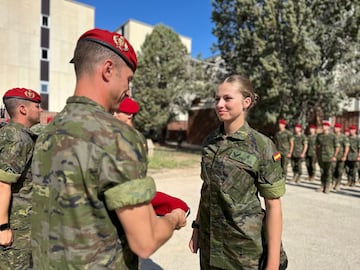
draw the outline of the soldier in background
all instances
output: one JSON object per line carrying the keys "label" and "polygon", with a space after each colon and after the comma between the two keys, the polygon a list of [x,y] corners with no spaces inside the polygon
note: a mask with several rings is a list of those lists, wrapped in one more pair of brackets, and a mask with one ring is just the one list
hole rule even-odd
{"label": "soldier in background", "polygon": [[355,186],[356,180],[357,163],[360,159],[360,140],[356,133],[357,127],[353,125],[349,127],[350,132],[349,141],[349,151],[347,157],[349,168],[348,182],[347,185],[353,187],[351,186]]}
{"label": "soldier in background", "polygon": [[280,119],[278,123],[279,129],[279,131],[275,133],[274,140],[275,144],[278,151],[280,152],[281,156],[281,165],[283,172],[284,178],[286,181],[287,177],[287,169],[289,161],[292,155],[294,143],[294,140],[292,132],[286,129],[286,127],[287,123],[285,119]]}
{"label": "soldier in background", "polygon": [[298,123],[297,123],[294,128],[295,132],[294,137],[294,143],[293,150],[291,158],[291,163],[293,171],[293,177],[292,181],[296,183],[298,183],[300,179],[300,177],[302,173],[302,162],[304,161],[305,155],[307,151],[308,145],[307,137],[303,134],[302,129],[302,125]]}
{"label": "soldier in background", "polygon": [[308,180],[310,181],[314,181],[315,174],[316,170],[316,160],[317,162],[316,153],[316,136],[317,138],[316,129],[316,125],[310,123],[309,128],[309,135],[307,136],[308,146],[306,154],[305,162],[308,174]]}
{"label": "soldier in background", "polygon": [[335,123],[334,127],[334,131],[337,141],[339,145],[339,150],[336,159],[335,167],[333,173],[332,185],[336,191],[340,190],[340,186],[344,171],[345,163],[349,149],[349,141],[346,135],[342,134],[341,129],[342,131],[342,125],[339,123]]}
{"label": "soldier in background", "polygon": [[31,197],[32,188],[30,166],[36,135],[29,129],[40,122],[40,114],[42,111],[40,104],[41,98],[39,94],[32,90],[24,88],[14,88],[9,90],[4,94],[3,99],[6,109],[11,119],[1,130],[0,135],[0,243],[1,248],[0,253],[0,270],[27,269],[32,267],[31,249],[30,240],[30,215],[32,206]]}
{"label": "soldier in background", "polygon": [[330,132],[330,123],[327,121],[323,121],[323,132],[317,136],[316,143],[316,148],[317,156],[319,164],[321,171],[321,182],[320,187],[315,191],[320,192],[329,193],[331,189],[332,175],[334,163],[336,162],[336,157],[339,150],[339,145],[334,134]]}

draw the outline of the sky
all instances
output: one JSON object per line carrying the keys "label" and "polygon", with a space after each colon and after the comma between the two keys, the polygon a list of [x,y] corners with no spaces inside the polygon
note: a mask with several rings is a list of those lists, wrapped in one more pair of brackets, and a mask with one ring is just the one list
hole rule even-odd
{"label": "sky", "polygon": [[211,0],[77,0],[77,2],[83,3],[95,7],[95,27],[105,29],[110,31],[114,31],[121,25],[130,19],[132,19],[149,24],[154,26],[161,23],[170,28],[177,33],[192,39],[192,56],[195,57],[201,54],[202,58],[206,58],[215,54],[211,52],[211,45],[216,42],[216,38],[211,33],[214,25],[211,21],[211,10],[212,12]]}

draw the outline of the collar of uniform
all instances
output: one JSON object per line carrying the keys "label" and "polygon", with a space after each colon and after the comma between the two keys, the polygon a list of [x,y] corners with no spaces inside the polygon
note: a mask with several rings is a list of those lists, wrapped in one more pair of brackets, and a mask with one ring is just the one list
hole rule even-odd
{"label": "collar of uniform", "polygon": [[105,108],[96,102],[92,100],[87,97],[83,96],[72,96],[67,99],[67,104],[76,103],[84,104],[89,105],[93,105],[93,106],[98,108],[102,110],[102,111],[106,111]]}
{"label": "collar of uniform", "polygon": [[[245,140],[250,130],[250,127],[246,121],[245,121],[242,127],[240,128],[234,133],[232,135],[226,136],[226,138],[230,138],[234,140]],[[215,136],[216,139],[225,136],[224,129],[224,125],[222,124],[219,128],[217,133]]]}
{"label": "collar of uniform", "polygon": [[34,134],[30,129],[26,127],[23,124],[13,121],[11,118],[9,122],[6,126],[13,126],[23,130],[27,133],[32,137]]}

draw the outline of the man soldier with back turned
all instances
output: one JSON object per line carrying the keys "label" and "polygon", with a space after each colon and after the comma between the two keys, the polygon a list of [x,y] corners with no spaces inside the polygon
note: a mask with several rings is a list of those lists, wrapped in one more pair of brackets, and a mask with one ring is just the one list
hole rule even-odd
{"label": "man soldier with back turned", "polygon": [[310,181],[314,181],[315,174],[316,170],[316,164],[317,160],[316,155],[316,136],[317,138],[316,129],[316,125],[310,123],[309,128],[309,135],[307,136],[308,146],[306,154],[305,163],[307,168],[308,176],[308,180]]}
{"label": "man soldier with back turned", "polygon": [[14,88],[9,90],[4,94],[3,99],[6,109],[11,119],[1,130],[0,135],[0,247],[0,270],[20,270],[32,268],[31,248],[30,243],[30,215],[32,207],[31,195],[32,191],[32,187],[30,167],[34,144],[37,136],[29,129],[34,125],[40,123],[40,114],[42,110],[40,105],[41,99],[40,95],[31,89],[21,88]]}

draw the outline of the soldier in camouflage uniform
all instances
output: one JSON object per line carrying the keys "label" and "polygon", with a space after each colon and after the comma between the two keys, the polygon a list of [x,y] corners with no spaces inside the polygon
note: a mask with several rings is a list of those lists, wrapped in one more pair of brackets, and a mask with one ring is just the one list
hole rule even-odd
{"label": "soldier in camouflage uniform", "polygon": [[356,130],[357,130],[356,126],[353,125],[349,127],[350,132],[349,141],[349,151],[347,157],[349,169],[348,183],[346,184],[349,186],[355,186],[356,180],[356,170],[357,162],[360,161],[360,140],[358,136],[356,134]]}
{"label": "soldier in camouflage uniform", "polygon": [[279,122],[279,131],[275,133],[274,140],[275,144],[277,148],[281,155],[281,165],[283,172],[283,174],[286,181],[287,178],[287,169],[289,161],[292,155],[293,149],[293,142],[294,140],[292,132],[286,129],[286,124],[287,124],[285,119],[280,119]]}
{"label": "soldier in camouflage uniform", "polygon": [[316,126],[312,124],[310,124],[309,129],[309,135],[307,136],[308,146],[306,154],[305,162],[309,178],[308,179],[309,181],[313,181],[315,176],[316,168],[316,136],[317,138],[316,131]]}
{"label": "soldier in camouflage uniform", "polygon": [[8,90],[4,95],[3,100],[6,109],[11,118],[10,122],[1,129],[0,136],[0,247],[0,270],[20,270],[32,268],[30,237],[30,222],[32,185],[31,181],[30,162],[33,152],[34,143],[36,139],[36,135],[31,132],[30,127],[40,122],[40,114],[42,110],[40,106],[41,99],[39,94],[32,90],[23,88],[16,88]]}
{"label": "soldier in camouflage uniform", "polygon": [[137,57],[132,47],[124,37],[117,33],[99,29],[93,29],[84,33],[78,40],[73,59],[77,79],[74,96],[68,98],[66,106],[49,124],[41,133],[35,146],[32,165],[34,189],[33,195],[32,242],[35,270],[63,269],[138,269],[138,256],[146,258],[170,238],[174,230],[186,225],[185,211],[178,208],[163,217],[157,217],[150,202],[155,194],[155,184],[153,179],[147,175],[147,158],[143,137],[138,136],[134,128],[118,120],[112,115],[123,98],[129,95],[129,85],[137,66]]}
{"label": "soldier in camouflage uniform", "polygon": [[339,149],[338,153],[336,157],[336,162],[333,174],[332,184],[333,184],[335,190],[338,191],[340,190],[341,181],[343,176],[345,165],[345,161],[346,161],[349,149],[349,138],[345,136],[346,135],[341,133],[342,125],[339,123],[335,123],[334,127],[334,131],[337,141],[339,145]]}
{"label": "soldier in camouflage uniform", "polygon": [[[203,182],[199,207],[196,221],[193,222],[193,234],[189,244],[190,250],[195,254],[200,248],[200,264],[202,270],[213,269],[225,269],[229,270],[248,269],[286,269],[287,262],[286,255],[281,248],[282,214],[280,197],[285,194],[285,181],[283,176],[280,162],[281,156],[270,139],[250,127],[246,120],[247,111],[255,104],[257,97],[252,88],[251,82],[245,77],[238,75],[232,75],[224,80],[218,87],[216,95],[216,113],[223,124],[205,139],[201,165],[201,177]],[[265,199],[266,212],[262,209],[258,193]]]}
{"label": "soldier in camouflage uniform", "polygon": [[294,175],[292,180],[296,183],[298,183],[300,179],[300,177],[302,173],[302,163],[305,157],[306,152],[308,147],[307,137],[302,133],[302,125],[298,123],[298,124],[295,125],[294,144],[291,160],[291,163]]}
{"label": "soldier in camouflage uniform", "polygon": [[339,150],[339,144],[334,133],[330,133],[330,123],[327,121],[323,121],[323,132],[317,136],[316,142],[316,146],[317,156],[319,164],[321,171],[321,182],[320,187],[315,191],[320,192],[329,193],[331,189],[332,176],[333,170],[334,165],[336,161],[336,157]]}

